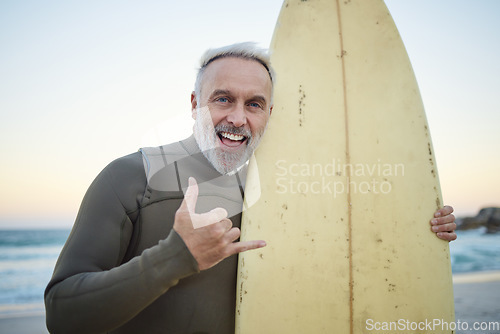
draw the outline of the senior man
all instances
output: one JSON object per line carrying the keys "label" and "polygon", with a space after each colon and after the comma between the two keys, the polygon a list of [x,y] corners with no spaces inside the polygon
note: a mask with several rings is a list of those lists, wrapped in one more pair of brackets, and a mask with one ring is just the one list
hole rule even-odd
{"label": "senior man", "polygon": [[[263,240],[238,242],[247,162],[263,135],[272,110],[273,73],[267,52],[249,43],[240,43],[208,51],[204,54],[191,98],[193,116],[195,123],[192,136],[185,140],[156,148],[146,148],[112,162],[98,175],[86,193],[72,231],[61,253],[45,294],[48,329],[53,333],[234,333],[237,253],[266,246]],[[456,239],[452,208],[447,206],[437,212],[431,222],[433,231],[443,240]]]}

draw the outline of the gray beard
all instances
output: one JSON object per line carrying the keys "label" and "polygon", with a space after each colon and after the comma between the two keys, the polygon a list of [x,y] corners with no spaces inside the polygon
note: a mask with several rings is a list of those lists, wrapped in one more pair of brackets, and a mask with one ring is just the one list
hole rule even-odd
{"label": "gray beard", "polygon": [[[239,168],[246,164],[257,147],[264,132],[253,135],[246,130],[228,125],[218,124],[214,128],[208,107],[203,107],[196,110],[197,115],[194,126],[194,136],[201,151],[206,158],[218,172],[224,175],[231,175],[237,172]],[[247,137],[247,145],[244,151],[235,153],[233,152],[227,152],[220,148],[219,140],[217,134],[221,131],[225,131],[236,134],[241,134]]]}

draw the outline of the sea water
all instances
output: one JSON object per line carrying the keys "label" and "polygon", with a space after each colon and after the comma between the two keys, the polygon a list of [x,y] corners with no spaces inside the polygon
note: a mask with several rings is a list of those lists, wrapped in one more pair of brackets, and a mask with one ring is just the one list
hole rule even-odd
{"label": "sea water", "polygon": [[[0,317],[15,313],[30,312],[36,312],[43,313],[43,298],[44,290],[51,277],[56,260],[70,232],[69,228],[64,230],[0,230]],[[484,230],[458,231],[459,239],[450,244],[451,257],[453,273],[475,272],[479,271],[500,270],[500,234],[485,235]]]}
{"label": "sea water", "polygon": [[450,243],[450,249],[453,274],[473,272],[500,270],[500,233],[492,234],[486,234],[484,229],[479,229],[464,231],[457,231],[458,239]]}
{"label": "sea water", "polygon": [[60,252],[70,232],[69,228],[64,230],[0,230],[0,315],[4,314],[28,312],[43,312],[43,298],[44,290],[52,275],[55,263]]}

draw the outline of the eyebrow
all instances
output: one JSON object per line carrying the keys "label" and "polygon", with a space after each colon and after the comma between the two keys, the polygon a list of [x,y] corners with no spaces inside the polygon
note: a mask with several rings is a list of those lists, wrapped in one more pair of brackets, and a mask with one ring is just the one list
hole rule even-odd
{"label": "eyebrow", "polygon": [[[232,94],[229,90],[217,89],[210,95],[210,99],[214,98],[216,96],[221,95],[225,95],[232,96]],[[261,95],[256,95],[247,100],[254,100],[267,104],[267,101],[265,97]]]}
{"label": "eyebrow", "polygon": [[218,89],[214,91],[213,91],[211,95],[210,94],[210,99],[218,95],[232,95],[229,90],[224,90]]}
{"label": "eyebrow", "polygon": [[257,96],[253,96],[250,100],[256,100],[262,103],[267,104],[267,101],[264,96],[260,95],[255,95]]}

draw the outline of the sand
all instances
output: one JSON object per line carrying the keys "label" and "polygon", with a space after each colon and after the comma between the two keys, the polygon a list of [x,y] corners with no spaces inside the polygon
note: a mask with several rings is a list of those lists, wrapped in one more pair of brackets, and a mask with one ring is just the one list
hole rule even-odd
{"label": "sand", "polygon": [[[453,282],[454,286],[456,319],[462,325],[461,330],[455,330],[457,334],[473,333],[477,334],[496,333],[500,333],[500,271],[496,272],[490,272],[463,274],[453,276]],[[48,332],[45,326],[45,318],[43,312],[33,312],[27,313],[19,312],[19,308],[12,313],[0,314],[0,334],[47,334]],[[484,327],[473,330],[474,324]],[[464,330],[466,324],[469,330]],[[489,330],[483,326],[490,326]]]}
{"label": "sand", "polygon": [[[500,272],[496,272],[474,273],[469,274],[455,275],[453,278],[454,284],[455,306],[455,311],[456,321],[466,322],[469,330],[457,330],[457,334],[468,333],[500,333]],[[482,330],[480,327],[476,330],[472,326],[484,326]]]}
{"label": "sand", "polygon": [[5,317],[0,317],[0,333],[5,334],[47,334],[48,332],[45,325],[45,317],[42,313],[41,315],[20,315]]}

